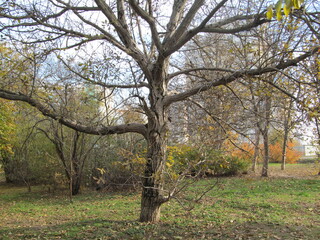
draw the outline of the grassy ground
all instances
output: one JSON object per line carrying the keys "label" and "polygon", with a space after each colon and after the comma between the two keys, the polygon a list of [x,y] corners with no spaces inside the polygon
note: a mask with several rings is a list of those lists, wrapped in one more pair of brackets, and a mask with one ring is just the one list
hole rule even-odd
{"label": "grassy ground", "polygon": [[137,222],[139,214],[139,193],[102,193],[87,191],[74,198],[73,203],[70,203],[68,197],[62,193],[49,194],[39,187],[34,187],[31,193],[27,193],[25,187],[12,186],[4,184],[0,184],[0,239],[164,239],[311,239],[320,239],[320,177],[316,175],[317,171],[314,165],[288,165],[285,172],[279,171],[280,165],[270,165],[271,178],[266,179],[250,174],[245,176],[219,179],[219,184],[197,203],[184,201],[203,189],[216,183],[216,179],[209,179],[199,181],[189,189],[179,201],[171,201],[163,207],[161,224],[145,224]]}

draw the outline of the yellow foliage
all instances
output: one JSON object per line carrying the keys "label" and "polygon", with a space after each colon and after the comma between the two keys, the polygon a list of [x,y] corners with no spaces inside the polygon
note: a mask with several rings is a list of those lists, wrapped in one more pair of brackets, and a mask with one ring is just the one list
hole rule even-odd
{"label": "yellow foliage", "polygon": [[[275,5],[275,16],[278,21],[281,21],[282,19],[282,14],[284,13],[288,17],[293,10],[294,9],[300,9],[302,4],[303,4],[304,0],[278,0]],[[273,17],[273,7],[271,6],[270,5],[266,13],[266,15],[267,19],[271,20]],[[283,13],[282,12],[283,10]]]}

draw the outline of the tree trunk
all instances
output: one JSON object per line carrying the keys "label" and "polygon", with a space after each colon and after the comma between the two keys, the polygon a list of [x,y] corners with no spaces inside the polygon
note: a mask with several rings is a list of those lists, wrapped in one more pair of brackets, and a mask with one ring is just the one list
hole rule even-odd
{"label": "tree trunk", "polygon": [[287,145],[289,132],[290,128],[289,124],[291,119],[291,111],[293,103],[293,100],[291,99],[289,99],[289,105],[287,109],[287,114],[284,114],[284,134],[282,150],[281,168],[281,170],[285,170],[286,159],[287,151]]}
{"label": "tree trunk", "polygon": [[285,128],[284,140],[283,138],[282,154],[281,165],[281,170],[285,170],[286,159],[287,151],[287,144],[288,136],[288,132]]}
{"label": "tree trunk", "polygon": [[77,195],[79,193],[81,184],[81,179],[77,174],[73,174],[72,181],[72,195]]}
{"label": "tree trunk", "polygon": [[163,174],[166,158],[168,113],[163,101],[166,94],[166,89],[165,76],[167,72],[168,66],[165,60],[163,62],[159,62],[154,66],[154,70],[152,72],[153,78],[149,81],[151,88],[149,96],[150,104],[150,108],[146,109],[148,117],[148,122],[147,127],[148,127],[146,139],[148,144],[147,160],[144,174],[142,195],[141,202],[140,222],[158,222],[160,218],[160,207],[166,200],[162,194],[163,190]]}
{"label": "tree trunk", "polygon": [[81,173],[80,160],[78,155],[77,157],[78,148],[78,144],[80,135],[79,132],[75,131],[73,135],[72,150],[71,149],[70,164],[70,171],[71,181],[70,185],[71,189],[70,188],[72,196],[73,195],[77,195],[79,192],[81,184]]}
{"label": "tree trunk", "polygon": [[161,131],[163,132],[151,131],[148,140],[148,145],[147,162],[145,170],[141,203],[141,207],[140,222],[158,222],[160,218],[160,207],[163,202],[162,192],[163,188],[163,169],[166,157],[166,132]]}
{"label": "tree trunk", "polygon": [[165,155],[166,149],[166,136],[162,133],[153,132],[148,140],[148,148],[147,162],[145,170],[141,203],[141,207],[140,222],[158,222],[160,218],[160,207],[164,200],[162,195],[163,185],[163,169],[166,157]]}
{"label": "tree trunk", "polygon": [[252,171],[255,172],[257,163],[257,160],[259,152],[260,135],[260,131],[258,127],[257,127],[255,131],[255,146],[254,153],[252,161]]}
{"label": "tree trunk", "polygon": [[264,158],[262,170],[262,175],[260,176],[264,177],[268,177],[268,173],[269,157],[269,143],[268,132],[266,131],[263,136],[264,148]]}
{"label": "tree trunk", "polygon": [[262,170],[262,177],[268,177],[268,173],[269,157],[269,128],[270,124],[271,106],[271,96],[268,96],[268,94],[265,98],[265,110],[264,114],[265,116],[263,134],[264,152],[264,158]]}

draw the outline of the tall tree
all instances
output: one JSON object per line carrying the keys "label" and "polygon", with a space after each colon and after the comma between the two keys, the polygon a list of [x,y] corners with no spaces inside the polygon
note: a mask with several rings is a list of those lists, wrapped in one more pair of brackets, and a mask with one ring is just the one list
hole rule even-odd
{"label": "tall tree", "polygon": [[[160,217],[160,207],[172,197],[174,193],[164,194],[163,175],[165,166],[168,125],[168,109],[170,105],[215,87],[228,84],[244,77],[251,77],[281,70],[297,64],[312,55],[319,47],[310,49],[299,55],[295,54],[289,56],[281,52],[276,53],[279,57],[275,59],[271,58],[260,65],[252,65],[247,68],[208,68],[196,65],[191,68],[179,68],[185,64],[179,63],[179,50],[192,51],[184,46],[199,34],[240,34],[268,23],[265,14],[266,4],[262,1],[247,11],[247,1],[236,2],[226,0],[216,1],[194,0],[196,1],[182,0],[167,1],[157,0],[145,0],[141,1],[131,0],[98,0],[82,2],[78,1],[49,0],[35,1],[13,1],[9,0],[1,7],[0,16],[4,20],[1,24],[0,30],[7,38],[27,44],[36,44],[38,52],[50,53],[57,52],[60,60],[67,63],[66,58],[72,54],[75,61],[85,60],[83,67],[68,65],[68,70],[80,77],[85,82],[116,90],[116,93],[135,98],[146,116],[147,124],[135,123],[112,125],[90,125],[57,113],[50,103],[50,98],[45,101],[36,92],[20,93],[1,85],[0,97],[13,100],[24,101],[35,107],[44,114],[75,130],[96,135],[119,134],[130,132],[138,133],[144,136],[148,146],[142,193],[140,221],[157,222]],[[168,84],[177,80],[180,75],[192,73],[201,80],[203,70],[221,73],[206,81],[175,93],[168,92]],[[32,85],[34,90],[42,84],[36,78]],[[107,70],[118,67],[118,71],[112,76]],[[300,50],[298,44],[294,50]]]}

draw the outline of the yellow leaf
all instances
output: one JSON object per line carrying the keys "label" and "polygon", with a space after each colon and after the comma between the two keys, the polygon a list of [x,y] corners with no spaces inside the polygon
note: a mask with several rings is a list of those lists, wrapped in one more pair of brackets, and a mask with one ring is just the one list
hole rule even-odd
{"label": "yellow leaf", "polygon": [[96,168],[100,173],[102,176],[105,172],[106,174],[106,170],[103,168]]}
{"label": "yellow leaf", "polygon": [[275,7],[276,11],[276,17],[278,21],[281,21],[282,19],[282,0],[279,0],[276,5]]}
{"label": "yellow leaf", "polygon": [[293,0],[293,4],[295,9],[300,9],[301,7],[301,2],[303,1],[297,0]]}
{"label": "yellow leaf", "polygon": [[284,14],[287,16],[290,14],[291,10],[291,6],[289,6],[286,4],[285,3],[283,10],[284,10]]}
{"label": "yellow leaf", "polygon": [[270,6],[267,11],[266,16],[268,20],[271,20],[273,16],[273,11],[272,6]]}
{"label": "yellow leaf", "polygon": [[277,20],[280,21],[282,20],[282,15],[281,11],[279,12],[277,12]]}
{"label": "yellow leaf", "polygon": [[290,44],[286,43],[285,42],[284,47],[287,51],[289,47],[289,45]]}
{"label": "yellow leaf", "polygon": [[281,12],[282,6],[282,0],[280,0],[276,3],[275,7],[276,13]]}
{"label": "yellow leaf", "polygon": [[295,0],[286,0],[285,3],[285,5],[288,6],[286,7],[291,9],[293,6],[293,1]]}

